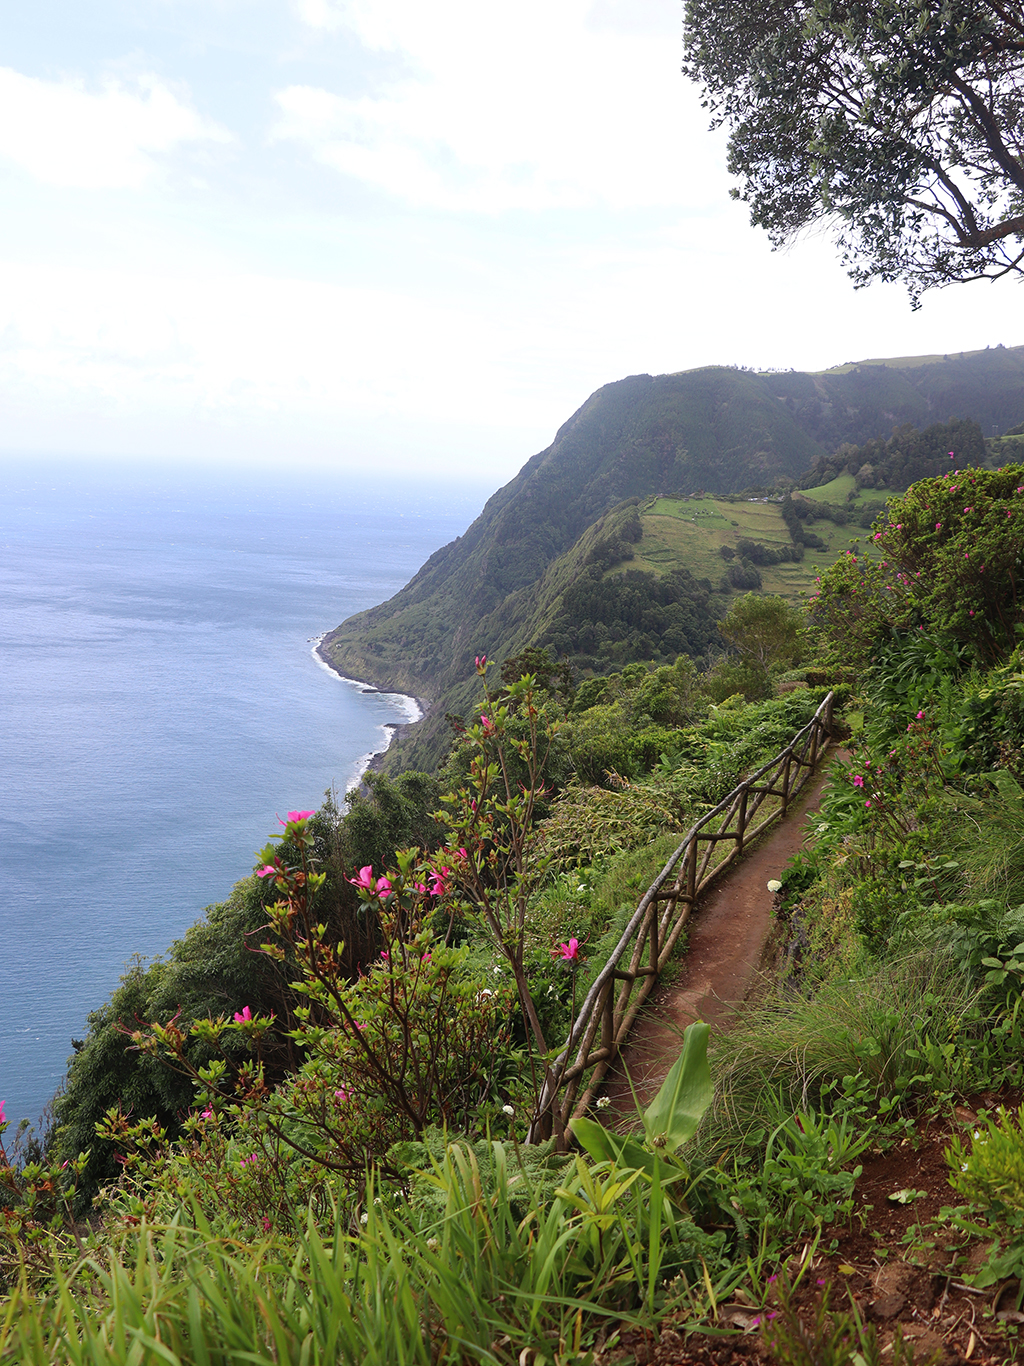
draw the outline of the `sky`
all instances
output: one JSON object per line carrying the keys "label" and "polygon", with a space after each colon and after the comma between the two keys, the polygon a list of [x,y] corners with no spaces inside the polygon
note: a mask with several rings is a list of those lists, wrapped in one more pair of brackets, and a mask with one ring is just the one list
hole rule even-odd
{"label": "sky", "polygon": [[959,286],[930,294],[916,314],[899,285],[853,290],[827,234],[816,233],[777,253],[730,197],[723,132],[709,133],[698,91],[680,74],[682,5],[672,0],[260,0],[0,0],[0,454],[231,464],[276,469],[321,466],[506,482],[598,386],[629,374],[674,372],[712,363],[813,370],[864,357],[948,352],[1024,342],[1024,292],[1010,281]]}

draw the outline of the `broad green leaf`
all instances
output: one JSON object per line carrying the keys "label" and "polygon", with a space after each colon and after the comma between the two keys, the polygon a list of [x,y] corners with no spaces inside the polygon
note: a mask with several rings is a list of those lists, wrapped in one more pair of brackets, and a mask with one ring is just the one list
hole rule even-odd
{"label": "broad green leaf", "polygon": [[706,1054],[710,1026],[699,1020],[685,1029],[682,1052],[670,1070],[659,1092],[645,1112],[643,1118],[648,1143],[655,1148],[673,1151],[692,1137],[704,1113],[712,1101],[714,1090]]}
{"label": "broad green leaf", "polygon": [[637,1169],[653,1175],[655,1159],[651,1153],[629,1136],[616,1134],[608,1130],[597,1121],[583,1117],[573,1120],[572,1132],[594,1161],[611,1161],[622,1167]]}

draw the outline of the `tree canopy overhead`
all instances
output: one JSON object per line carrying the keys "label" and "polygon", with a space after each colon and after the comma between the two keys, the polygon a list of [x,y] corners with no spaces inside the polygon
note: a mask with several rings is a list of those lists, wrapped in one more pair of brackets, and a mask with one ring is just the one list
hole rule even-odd
{"label": "tree canopy overhead", "polygon": [[948,283],[1024,272],[1024,12],[1018,0],[767,0],[755,5],[726,0],[687,0],[684,73],[702,84],[715,127],[730,127],[729,168],[743,183],[732,194],[750,205],[752,222],[765,228],[776,246],[819,220],[833,224],[850,274],[859,287],[876,278],[905,281],[915,306],[923,289]]}

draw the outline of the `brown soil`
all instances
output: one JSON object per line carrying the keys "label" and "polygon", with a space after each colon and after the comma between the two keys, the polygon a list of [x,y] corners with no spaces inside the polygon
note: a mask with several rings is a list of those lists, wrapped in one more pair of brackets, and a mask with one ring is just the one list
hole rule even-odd
{"label": "brown soil", "polygon": [[697,904],[689,926],[688,945],[675,982],[656,991],[633,1027],[619,1062],[610,1070],[603,1089],[612,1103],[603,1119],[607,1124],[615,1114],[625,1121],[636,1119],[630,1080],[642,1105],[651,1099],[679,1052],[681,1031],[697,1018],[722,1027],[756,982],[772,927],[776,898],[767,888],[767,881],[780,878],[789,859],[806,844],[804,817],[818,805],[827,777],[822,772],[808,782],[783,821],[761,839]]}
{"label": "brown soil", "polygon": [[[815,1255],[801,1277],[792,1301],[802,1323],[809,1328],[826,1287],[832,1312],[849,1312],[852,1300],[865,1324],[874,1327],[884,1360],[892,1360],[892,1342],[898,1326],[917,1364],[933,1361],[939,1366],[966,1361],[978,1366],[1018,1361],[1017,1333],[1024,1316],[1016,1311],[1016,1282],[981,1292],[968,1288],[961,1278],[978,1264],[988,1243],[968,1240],[940,1217],[941,1209],[959,1203],[948,1183],[944,1150],[951,1133],[974,1122],[975,1106],[1019,1103],[1019,1097],[986,1095],[958,1108],[946,1121],[926,1120],[898,1148],[869,1158],[856,1185],[854,1213],[848,1225],[827,1227]],[[665,1320],[658,1335],[623,1329],[597,1357],[602,1366],[648,1363],[652,1366],[757,1366],[780,1359],[769,1351],[760,1317],[772,1311],[772,1287],[765,1285],[763,1305],[748,1298],[719,1306],[717,1319],[703,1326],[724,1336],[714,1336],[684,1322]],[[906,1205],[889,1198],[898,1192],[916,1192]],[[792,1280],[800,1273],[799,1255],[788,1266]]]}

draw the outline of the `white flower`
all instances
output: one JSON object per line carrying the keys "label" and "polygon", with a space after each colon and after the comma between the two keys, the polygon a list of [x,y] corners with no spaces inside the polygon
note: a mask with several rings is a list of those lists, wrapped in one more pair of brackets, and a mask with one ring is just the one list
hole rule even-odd
{"label": "white flower", "polygon": [[772,879],[767,882],[767,889],[774,894],[782,890],[782,884],[780,880],[776,879]]}
{"label": "white flower", "polygon": [[961,1164],[961,1171],[966,1173],[968,1170],[968,1164],[969,1163],[965,1162]]}
{"label": "white flower", "polygon": [[611,1102],[609,1096],[601,1096],[596,1103],[596,1108],[600,1110],[608,1107]]}
{"label": "white flower", "polygon": [[368,1219],[369,1217],[367,1212],[364,1212],[360,1217],[360,1223],[364,1226],[368,1224]]}
{"label": "white flower", "polygon": [[509,1104],[505,1104],[502,1108],[504,1114],[510,1117],[513,1117],[515,1113],[514,1107]]}
{"label": "white flower", "polygon": [[440,1242],[436,1237],[432,1237],[427,1240],[426,1245],[429,1250],[436,1251],[440,1248]]}

